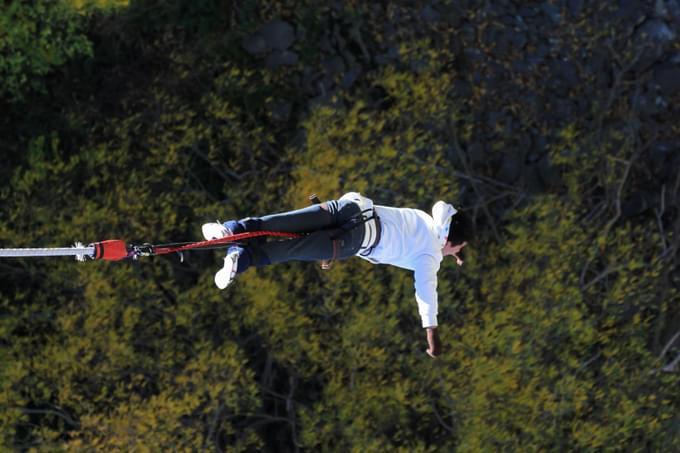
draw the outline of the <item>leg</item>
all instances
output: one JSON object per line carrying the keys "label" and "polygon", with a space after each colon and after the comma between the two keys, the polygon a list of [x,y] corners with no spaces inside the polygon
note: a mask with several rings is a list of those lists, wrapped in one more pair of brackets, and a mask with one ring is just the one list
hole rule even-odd
{"label": "leg", "polygon": [[261,217],[251,217],[235,221],[228,221],[223,224],[235,234],[244,232],[257,231],[272,231],[302,233],[308,233],[340,225],[347,221],[355,211],[352,207],[353,203],[347,200],[332,200],[320,204],[297,210],[269,215]]}
{"label": "leg", "polygon": [[[339,227],[316,230],[301,238],[286,240],[262,241],[251,241],[244,247],[239,260],[237,273],[241,273],[251,266],[260,266],[291,261],[315,261],[333,259],[345,259],[356,254],[363,240],[365,228],[363,223],[347,225],[351,228],[344,229]],[[341,202],[341,206],[335,215],[337,224],[343,225],[355,218],[360,212],[358,205],[352,202],[345,203]]]}

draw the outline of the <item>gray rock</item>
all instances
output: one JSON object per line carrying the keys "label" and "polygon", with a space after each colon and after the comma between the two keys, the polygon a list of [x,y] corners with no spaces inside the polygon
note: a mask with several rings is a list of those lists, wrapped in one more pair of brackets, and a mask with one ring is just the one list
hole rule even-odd
{"label": "gray rock", "polygon": [[676,147],[671,142],[663,142],[659,143],[656,143],[650,147],[650,165],[653,173],[658,177],[665,170],[668,164],[667,162],[672,156],[673,152],[677,152]]}
{"label": "gray rock", "polygon": [[538,163],[538,174],[544,185],[548,187],[553,187],[558,186],[561,182],[560,173],[558,169],[550,163],[549,153],[545,153]]}
{"label": "gray rock", "polygon": [[249,54],[255,56],[267,52],[269,49],[263,37],[260,33],[245,37],[242,41],[241,45]]}
{"label": "gray rock", "polygon": [[273,121],[280,122],[287,122],[290,116],[292,109],[292,104],[287,101],[275,101],[271,106],[270,110],[271,116]]}
{"label": "gray rock", "polygon": [[543,154],[546,152],[547,146],[547,140],[545,136],[540,134],[538,131],[532,130],[531,133],[536,137],[533,141],[533,146],[535,151],[539,153]]}
{"label": "gray rock", "polygon": [[545,190],[545,186],[540,175],[537,166],[524,166],[523,171],[522,177],[522,181],[525,186],[527,191],[533,193],[540,193]]}
{"label": "gray rock", "polygon": [[637,29],[633,38],[640,51],[639,58],[633,69],[639,73],[647,70],[657,61],[659,61],[676,38],[676,33],[671,29],[667,23],[659,19],[649,19],[641,24],[639,28]]}
{"label": "gray rock", "polygon": [[522,50],[526,46],[528,39],[526,34],[522,32],[513,32],[515,31],[509,33],[508,37],[508,41],[512,49],[518,50]]}
{"label": "gray rock", "polygon": [[333,53],[334,51],[334,47],[331,41],[331,36],[327,33],[326,32],[318,42],[317,40],[317,45],[319,49],[320,50],[328,54]]}
{"label": "gray rock", "polygon": [[499,125],[504,124],[506,120],[506,116],[503,112],[497,111],[490,111],[487,116],[488,120],[487,125],[490,130],[495,130]]}
{"label": "gray rock", "polygon": [[484,60],[484,54],[478,48],[472,47],[466,47],[463,52],[461,60],[463,70],[464,69],[473,69],[476,65]]}
{"label": "gray rock", "polygon": [[332,79],[334,79],[345,71],[345,66],[344,62],[341,57],[335,56],[328,59],[323,63],[325,74]]}
{"label": "gray rock", "polygon": [[568,0],[568,8],[570,15],[574,18],[578,17],[581,13],[581,12],[583,5],[583,0]]}
{"label": "gray rock", "polygon": [[545,61],[545,57],[549,54],[550,49],[544,42],[541,42],[536,46],[536,50],[532,52],[526,53],[526,61],[533,71],[537,66],[541,64]]}
{"label": "gray rock", "polygon": [[562,21],[562,17],[560,11],[558,7],[549,3],[544,3],[542,6],[543,11],[550,19],[553,23],[558,24]]}
{"label": "gray rock", "polygon": [[612,18],[615,19],[622,20],[629,23],[638,24],[645,18],[646,6],[647,2],[640,0],[620,0]]}
{"label": "gray rock", "polygon": [[[394,45],[388,45],[385,43],[381,46],[384,52],[379,54],[375,56],[375,62],[379,65],[385,65],[398,60],[399,58],[399,50],[398,46]],[[391,42],[390,40],[386,42]]]}
{"label": "gray rock", "polygon": [[471,46],[475,44],[477,40],[477,32],[476,28],[469,24],[464,24],[460,31],[461,39],[465,47]]}
{"label": "gray rock", "polygon": [[664,0],[656,0],[655,2],[654,11],[656,16],[661,18],[664,19],[669,19],[670,15],[668,9]]}
{"label": "gray rock", "polygon": [[658,115],[664,112],[668,106],[667,102],[662,97],[657,95],[652,92],[648,92],[638,96],[636,108],[639,113],[643,116],[651,116]]}
{"label": "gray rock", "polygon": [[484,162],[486,158],[483,145],[479,142],[474,142],[469,145],[467,149],[467,153],[469,158],[472,163],[477,164]]}
{"label": "gray rock", "polygon": [[644,22],[638,29],[636,33],[636,38],[642,42],[652,45],[657,44],[667,44],[675,40],[676,34],[669,26],[666,22],[658,19],[651,19]]}
{"label": "gray rock", "polygon": [[592,76],[595,80],[594,86],[599,90],[608,89],[611,85],[612,81],[610,56],[600,49],[593,52],[593,54],[586,63],[586,64],[582,66],[584,70]]}
{"label": "gray rock", "polygon": [[510,184],[516,181],[520,174],[522,169],[522,163],[520,158],[513,155],[507,154],[502,157],[501,165],[498,172],[497,177],[500,181]]}
{"label": "gray rock", "polygon": [[265,61],[265,67],[272,69],[288,65],[288,66],[297,64],[299,59],[297,54],[293,51],[281,50],[277,50],[268,55]]}
{"label": "gray rock", "polygon": [[634,193],[631,197],[625,200],[621,204],[621,212],[624,217],[631,217],[639,215],[643,213],[648,209],[649,205],[647,198],[643,192],[638,191]]}
{"label": "gray rock", "polygon": [[463,20],[462,16],[459,10],[455,8],[451,8],[445,12],[445,18],[448,24],[455,29],[459,28]]}
{"label": "gray rock", "polygon": [[342,102],[337,95],[337,91],[335,90],[329,92],[320,94],[312,98],[308,101],[307,105],[309,109],[325,106],[333,108],[340,108]]}
{"label": "gray rock", "polygon": [[537,163],[542,157],[542,155],[537,152],[533,151],[529,151],[526,156],[525,161],[526,164],[533,165]]}
{"label": "gray rock", "polygon": [[658,87],[660,93],[665,96],[671,96],[680,91],[680,66],[672,66],[669,65],[665,66],[660,66],[654,70],[653,77],[654,84]]}
{"label": "gray rock", "polygon": [[504,31],[501,25],[492,24],[487,27],[486,26],[480,36],[480,41],[486,46],[495,48],[498,53],[505,54],[510,50],[508,40],[506,36],[504,36]]}
{"label": "gray rock", "polygon": [[267,45],[270,49],[281,50],[286,50],[291,46],[295,38],[295,32],[293,26],[286,22],[280,20],[276,20],[266,24],[260,29],[260,33],[264,39]]}
{"label": "gray rock", "polygon": [[454,81],[454,92],[456,93],[456,97],[461,98],[467,98],[471,97],[473,93],[472,86],[468,81],[462,79],[458,79]]}
{"label": "gray rock", "polygon": [[520,133],[515,134],[517,137],[517,148],[520,149],[527,150],[532,148],[532,136],[526,130],[522,130],[518,132]]}
{"label": "gray rock", "polygon": [[433,8],[429,5],[426,5],[420,12],[420,16],[423,20],[427,22],[434,23],[439,21],[441,16],[439,12],[438,12]]}
{"label": "gray rock", "polygon": [[513,73],[526,74],[530,73],[531,72],[531,68],[529,64],[525,61],[521,60],[514,60],[511,64],[511,69]]}
{"label": "gray rock", "polygon": [[539,13],[538,8],[536,5],[522,5],[517,12],[517,15],[525,19],[529,19],[534,17]]}
{"label": "gray rock", "polygon": [[358,79],[362,72],[361,68],[356,66],[351,68],[345,73],[341,82],[341,86],[343,89],[347,89],[351,87],[356,81]]}
{"label": "gray rock", "polygon": [[410,62],[409,66],[411,71],[412,71],[419,74],[423,73],[427,70],[429,66],[428,61],[426,58],[417,58],[417,57],[410,61]]}
{"label": "gray rock", "polygon": [[666,0],[666,7],[668,11],[670,18],[674,20],[676,23],[680,23],[680,2],[677,0]]}
{"label": "gray rock", "polygon": [[580,81],[577,69],[575,65],[569,61],[564,59],[551,60],[548,66],[552,77],[554,79],[557,86],[550,84],[552,88],[556,89],[566,95],[568,91],[578,85]]}
{"label": "gray rock", "polygon": [[676,0],[656,0],[654,7],[654,12],[657,17],[666,20],[680,22],[680,3]]}

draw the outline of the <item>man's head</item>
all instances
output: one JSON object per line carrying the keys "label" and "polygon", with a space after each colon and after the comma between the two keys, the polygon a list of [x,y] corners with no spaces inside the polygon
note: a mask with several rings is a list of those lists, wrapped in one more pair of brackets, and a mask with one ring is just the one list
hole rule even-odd
{"label": "man's head", "polygon": [[459,211],[454,215],[452,217],[447,240],[453,246],[462,244],[464,242],[470,242],[472,238],[473,234],[471,221],[465,212]]}
{"label": "man's head", "polygon": [[443,255],[445,256],[450,255],[455,257],[458,265],[462,265],[464,261],[460,258],[459,254],[472,238],[473,234],[472,223],[467,215],[459,210],[452,218],[446,243],[443,249]]}

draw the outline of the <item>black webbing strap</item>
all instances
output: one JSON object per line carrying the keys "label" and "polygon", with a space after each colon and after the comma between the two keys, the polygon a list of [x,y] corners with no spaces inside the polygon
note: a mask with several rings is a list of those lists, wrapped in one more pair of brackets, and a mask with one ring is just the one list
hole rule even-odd
{"label": "black webbing strap", "polygon": [[[332,265],[332,261],[336,260],[337,254],[338,244],[337,239],[333,239],[332,242],[333,252],[332,257],[328,260],[320,260],[320,267],[324,270],[329,270]],[[308,198],[312,204],[321,204],[321,201],[315,192],[308,197]]]}

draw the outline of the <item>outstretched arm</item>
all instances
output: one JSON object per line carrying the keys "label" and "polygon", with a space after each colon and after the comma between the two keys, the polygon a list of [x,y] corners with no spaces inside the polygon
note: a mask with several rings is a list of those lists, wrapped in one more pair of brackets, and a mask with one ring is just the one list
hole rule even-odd
{"label": "outstretched arm", "polygon": [[437,327],[433,326],[434,327],[428,327],[426,328],[428,347],[426,351],[429,356],[435,358],[441,354],[441,343],[438,332]]}
{"label": "outstretched arm", "polygon": [[438,308],[437,283],[437,272],[439,268],[439,263],[432,257],[424,255],[416,262],[414,270],[416,297],[423,328],[426,328],[428,347],[427,352],[431,357],[435,357],[439,355],[441,351],[441,344],[437,330],[437,312]]}

